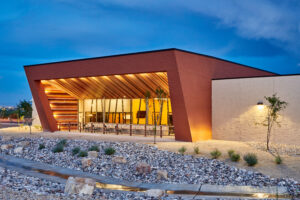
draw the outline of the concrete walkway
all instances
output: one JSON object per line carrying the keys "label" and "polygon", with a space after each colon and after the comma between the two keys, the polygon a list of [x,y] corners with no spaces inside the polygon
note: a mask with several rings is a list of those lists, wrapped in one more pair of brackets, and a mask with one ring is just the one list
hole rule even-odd
{"label": "concrete walkway", "polygon": [[[117,135],[114,133],[109,133],[105,134],[101,133],[75,132],[67,132],[63,131],[55,132],[44,132],[38,131],[33,129],[33,131],[31,135],[29,133],[29,129],[26,129],[18,127],[9,127],[11,128],[6,128],[0,129],[0,135],[14,136],[19,137],[36,137],[55,138],[78,139],[93,140],[91,141],[97,140],[101,141],[124,142],[150,143],[154,143],[154,136],[149,136],[137,135],[133,134],[131,137],[129,134],[121,134]],[[159,134],[156,137],[156,141],[157,143],[162,142],[175,142],[175,140],[174,136],[164,136],[160,139]]]}

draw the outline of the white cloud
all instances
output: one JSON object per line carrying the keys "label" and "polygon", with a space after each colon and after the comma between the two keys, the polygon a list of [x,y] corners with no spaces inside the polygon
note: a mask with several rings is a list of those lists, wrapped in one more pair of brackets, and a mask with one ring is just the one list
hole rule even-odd
{"label": "white cloud", "polygon": [[143,0],[111,0],[107,1],[94,0],[90,0],[90,2],[104,2],[107,4],[115,4],[132,8],[144,9],[156,11],[162,9],[167,13],[171,13],[175,11],[182,11],[187,10],[212,17],[217,18],[222,26],[234,28],[240,36],[251,39],[267,39],[276,45],[300,55],[300,40],[298,39],[300,36],[300,3],[296,1],[264,0],[225,0],[211,0],[207,1],[191,0],[188,1],[176,0],[147,1]]}

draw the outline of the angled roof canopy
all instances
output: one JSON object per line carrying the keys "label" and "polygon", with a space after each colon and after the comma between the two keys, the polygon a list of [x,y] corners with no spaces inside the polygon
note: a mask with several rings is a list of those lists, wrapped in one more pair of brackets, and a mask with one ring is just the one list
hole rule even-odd
{"label": "angled roof canopy", "polygon": [[73,78],[60,79],[42,80],[43,85],[50,85],[65,92],[74,97],[78,99],[89,99],[106,98],[110,99],[121,98],[144,98],[145,92],[148,91],[150,92],[152,97],[156,97],[155,91],[158,87],[162,89],[166,92],[167,98],[169,95],[168,80],[166,72],[157,72],[153,73],[149,73],[129,74],[122,75],[100,76],[87,77]]}

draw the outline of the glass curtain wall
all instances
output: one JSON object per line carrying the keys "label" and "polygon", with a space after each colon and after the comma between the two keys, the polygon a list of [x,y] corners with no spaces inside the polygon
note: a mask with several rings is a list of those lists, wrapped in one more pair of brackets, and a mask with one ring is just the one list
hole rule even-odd
{"label": "glass curtain wall", "polygon": [[103,122],[105,118],[105,123],[134,124],[146,124],[146,111],[148,106],[148,125],[154,125],[156,118],[157,125],[166,125],[173,126],[171,103],[169,98],[159,99],[148,99],[148,103],[146,103],[146,99],[123,99],[89,99],[79,100],[78,109],[78,119],[79,123],[84,124],[91,122]]}

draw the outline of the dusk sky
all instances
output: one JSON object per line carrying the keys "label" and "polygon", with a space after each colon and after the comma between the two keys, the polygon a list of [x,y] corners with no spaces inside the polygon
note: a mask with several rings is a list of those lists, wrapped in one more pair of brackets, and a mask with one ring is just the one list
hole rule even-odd
{"label": "dusk sky", "polygon": [[282,74],[289,74],[300,73],[300,0],[206,0],[160,0],[154,1],[136,0],[12,0],[1,2],[0,13],[0,105],[14,105],[22,99],[31,100],[31,95],[23,67],[24,65],[83,58],[168,48],[178,48],[225,59]]}

